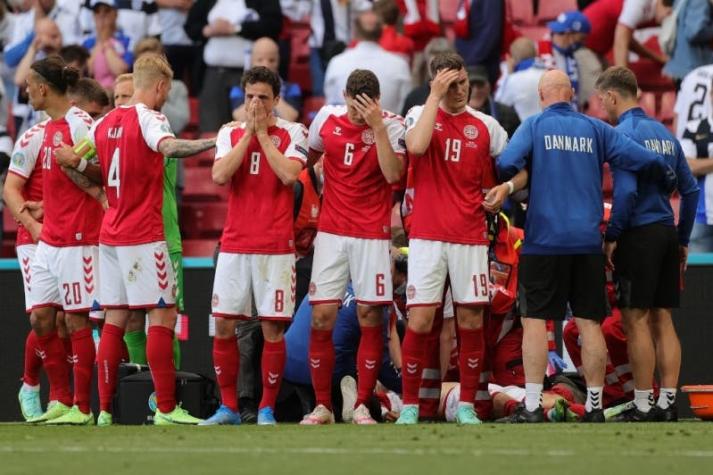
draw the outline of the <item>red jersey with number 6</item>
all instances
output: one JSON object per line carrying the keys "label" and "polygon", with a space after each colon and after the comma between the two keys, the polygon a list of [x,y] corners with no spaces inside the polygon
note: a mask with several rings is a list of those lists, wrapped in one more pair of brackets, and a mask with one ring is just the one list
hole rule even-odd
{"label": "red jersey with number 6", "polygon": [[[256,136],[253,135],[240,165],[232,177],[227,219],[221,239],[221,252],[255,254],[287,254],[295,251],[293,219],[294,198],[293,187],[284,184],[272,169]],[[306,141],[307,131],[303,124],[289,122],[278,118],[275,126],[269,127],[267,131],[272,142],[287,159],[296,160],[302,164],[306,164],[307,156]],[[245,132],[245,123],[238,126],[226,126],[219,131],[216,141],[216,160],[222,160],[241,139]]]}
{"label": "red jersey with number 6", "polygon": [[97,122],[90,132],[90,137],[96,148],[109,205],[101,225],[100,243],[110,245],[137,245],[164,240],[164,227],[162,214],[164,167],[164,157],[159,151],[159,145],[163,139],[175,137],[164,115],[140,103],[132,106],[122,106],[113,110]]}
{"label": "red jersey with number 6", "polygon": [[[409,154],[409,164],[413,169],[413,210],[409,237],[414,238],[470,245],[488,245],[487,226],[483,206],[484,192],[496,184],[493,158],[501,153],[508,140],[507,134],[496,120],[467,106],[463,112],[454,115],[438,109],[431,142],[422,157]],[[423,106],[416,106],[409,111],[406,118],[406,133],[413,129],[423,110]]]}
{"label": "red jersey with number 6", "polygon": [[73,182],[55,161],[55,150],[64,143],[73,146],[86,137],[93,122],[87,113],[73,106],[68,111],[64,117],[48,121],[45,130],[41,152],[43,175],[43,194],[44,216],[40,240],[50,245],[58,247],[90,245],[97,245],[99,230],[103,211],[101,205]]}
{"label": "red jersey with number 6", "polygon": [[[369,239],[389,239],[392,187],[385,179],[379,164],[374,132],[368,125],[354,125],[347,116],[347,106],[324,106],[318,113],[310,127],[309,140],[309,149],[324,153],[324,181],[323,200],[318,229],[332,234]],[[405,155],[405,148],[403,118],[384,110],[383,118],[392,148],[397,155]]]}

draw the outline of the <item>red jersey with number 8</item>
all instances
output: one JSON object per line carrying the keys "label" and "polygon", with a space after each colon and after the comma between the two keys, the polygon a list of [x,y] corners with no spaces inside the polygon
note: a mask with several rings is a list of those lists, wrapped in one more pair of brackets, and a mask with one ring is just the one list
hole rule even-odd
{"label": "red jersey with number 8", "polygon": [[[368,125],[354,125],[347,116],[347,106],[326,106],[321,109],[310,126],[309,149],[324,153],[324,181],[323,200],[318,229],[336,235],[370,239],[389,239],[392,188],[385,178],[379,164],[374,132]],[[403,118],[384,110],[383,118],[392,148],[397,155],[405,154]]]}
{"label": "red jersey with number 8", "polygon": [[[493,159],[501,153],[507,143],[508,135],[496,120],[467,106],[463,112],[454,115],[438,109],[431,142],[422,157],[409,154],[409,163],[413,170],[413,210],[409,237],[420,239],[472,245],[488,245],[487,226],[483,207],[484,191],[496,184],[494,163]],[[413,129],[423,110],[423,106],[416,106],[409,111],[406,118],[406,133]]]}
{"label": "red jersey with number 8", "polygon": [[[250,142],[240,165],[232,177],[227,219],[221,240],[221,252],[253,254],[287,254],[295,251],[293,218],[294,208],[294,195],[292,185],[285,185],[272,169],[256,136],[252,136]],[[283,120],[278,118],[276,125],[268,128],[267,132],[276,148],[288,159],[296,160],[305,166],[307,158],[306,139],[307,131],[304,125]],[[226,126],[219,131],[216,141],[216,161],[224,158],[241,139],[245,132],[244,123],[237,127]]]}
{"label": "red jersey with number 8", "polygon": [[137,245],[164,240],[164,226],[162,214],[164,167],[164,157],[159,151],[159,145],[163,139],[175,137],[164,115],[140,103],[135,105],[117,107],[97,122],[90,132],[90,139],[95,144],[109,205],[103,220],[99,239],[102,244],[113,245]]}
{"label": "red jersey with number 8", "polygon": [[98,241],[99,229],[102,217],[102,207],[98,202],[75,184],[55,161],[55,150],[64,143],[73,146],[86,137],[93,122],[89,115],[76,107],[71,107],[63,118],[47,121],[40,155],[42,162],[42,169],[44,217],[40,240],[50,245],[58,247],[92,245],[96,245]]}

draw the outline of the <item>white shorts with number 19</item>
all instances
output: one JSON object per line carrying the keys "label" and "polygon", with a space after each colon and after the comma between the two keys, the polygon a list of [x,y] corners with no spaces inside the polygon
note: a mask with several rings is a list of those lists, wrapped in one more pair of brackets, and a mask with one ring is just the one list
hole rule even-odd
{"label": "white shorts with number 19", "polygon": [[250,254],[221,252],[218,257],[215,274],[212,301],[212,313],[214,317],[233,319],[249,319],[252,315],[252,300],[254,295],[258,316],[261,320],[291,320],[295,305],[296,291],[295,253],[270,255],[266,254]]}

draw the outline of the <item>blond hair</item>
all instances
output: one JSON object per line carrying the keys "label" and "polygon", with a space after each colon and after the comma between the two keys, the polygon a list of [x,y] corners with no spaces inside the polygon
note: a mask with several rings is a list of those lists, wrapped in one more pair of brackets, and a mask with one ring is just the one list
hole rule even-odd
{"label": "blond hair", "polygon": [[161,55],[165,54],[163,46],[160,41],[156,38],[152,37],[148,37],[139,41],[134,48],[134,57],[138,58],[143,55],[149,53],[153,53]]}
{"label": "blond hair", "polygon": [[114,83],[115,86],[120,83],[127,81],[132,81],[133,83],[133,74],[131,73],[125,73],[116,77]]}
{"label": "blond hair", "polygon": [[146,53],[136,60],[133,67],[133,80],[135,89],[144,89],[150,87],[158,81],[163,79],[169,81],[173,78],[173,72],[165,56],[151,53]]}

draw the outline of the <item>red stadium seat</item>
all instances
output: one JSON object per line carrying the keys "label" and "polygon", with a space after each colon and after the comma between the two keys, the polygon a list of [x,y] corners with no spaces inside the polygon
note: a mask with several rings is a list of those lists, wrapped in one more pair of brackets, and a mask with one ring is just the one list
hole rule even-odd
{"label": "red stadium seat", "polygon": [[184,169],[185,176],[183,196],[185,201],[223,201],[227,199],[228,193],[228,186],[220,186],[213,183],[211,173],[211,167],[188,167]]}
{"label": "red stadium seat", "polygon": [[17,223],[8,209],[4,208],[2,211],[3,217],[3,236],[6,237],[10,236],[14,238],[17,232],[18,227]]}
{"label": "red stadium seat", "polygon": [[[548,0],[544,1],[540,0],[538,10],[537,19],[541,24],[556,19],[559,14],[564,12],[578,9],[576,0]],[[517,3],[528,3],[527,1],[521,0]]]}
{"label": "red stadium seat", "polygon": [[214,238],[219,237],[222,232],[227,212],[227,202],[199,202],[197,203],[185,203],[181,206],[180,223],[184,234],[187,239]]}
{"label": "red stadium seat", "polygon": [[667,91],[662,94],[661,99],[661,104],[660,111],[658,116],[659,120],[669,127],[673,125],[674,111],[674,107],[676,100],[676,95],[675,91]]}
{"label": "red stadium seat", "polygon": [[451,23],[455,22],[457,13],[461,2],[461,0],[442,0],[439,2],[440,10],[440,18],[443,23]]}
{"label": "red stadium seat", "polygon": [[[308,62],[310,54],[309,39],[311,32],[309,22],[305,23],[292,23],[290,31],[291,47],[291,63],[304,62]],[[293,82],[297,79],[291,76],[288,78]]]}
{"label": "red stadium seat", "polygon": [[528,0],[507,0],[507,7],[512,23],[517,26],[530,26],[535,24],[535,18],[533,6],[533,2]]}
{"label": "red stadium seat", "polygon": [[302,121],[305,125],[309,127],[309,126],[319,110],[325,103],[325,98],[320,96],[312,96],[305,99],[303,106],[302,117]]}
{"label": "red stadium seat", "polygon": [[646,114],[652,117],[656,117],[656,97],[655,93],[651,92],[643,92],[639,100],[639,104]]}
{"label": "red stadium seat", "polygon": [[217,243],[217,239],[188,239],[182,241],[183,253],[184,257],[212,257],[214,253]]}
{"label": "red stadium seat", "polygon": [[549,28],[542,26],[521,26],[517,28],[522,34],[524,36],[532,40],[537,43],[545,38],[549,33]]}
{"label": "red stadium seat", "polygon": [[311,76],[310,70],[308,62],[292,62],[289,67],[288,76],[291,82],[298,84],[304,95],[311,93],[312,89]]}

